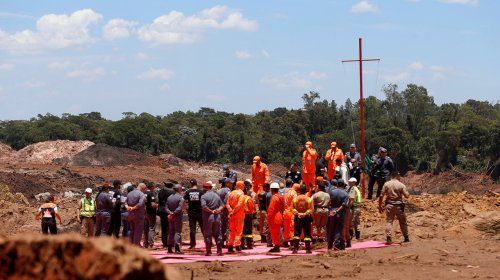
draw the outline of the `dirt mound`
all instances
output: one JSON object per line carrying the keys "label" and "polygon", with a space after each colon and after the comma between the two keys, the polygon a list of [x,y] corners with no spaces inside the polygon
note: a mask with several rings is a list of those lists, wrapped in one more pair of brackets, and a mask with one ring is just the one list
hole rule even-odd
{"label": "dirt mound", "polygon": [[496,240],[500,240],[500,211],[491,211],[487,212],[483,212],[479,213],[476,217],[470,220],[470,224],[474,226],[478,230],[486,232],[488,234],[493,236]]}
{"label": "dirt mound", "polygon": [[12,156],[14,152],[15,154],[15,152],[10,146],[0,142],[0,159],[7,158],[13,157]]}
{"label": "dirt mound", "polygon": [[84,166],[111,166],[128,165],[132,164],[137,165],[145,165],[151,163],[150,158],[146,155],[130,149],[110,146],[106,144],[95,144],[75,155],[70,163],[71,165]]}
{"label": "dirt mound", "polygon": [[177,271],[166,267],[142,250],[115,239],[105,238],[85,239],[79,235],[42,236],[42,235],[29,234],[17,236],[0,240],[0,279],[84,279],[181,279]]}
{"label": "dirt mound", "polygon": [[50,163],[63,164],[69,162],[73,156],[95,144],[90,141],[80,141],[58,140],[55,141],[49,141],[36,143],[25,147],[16,153],[15,158],[20,162],[26,162],[36,164],[52,164]]}

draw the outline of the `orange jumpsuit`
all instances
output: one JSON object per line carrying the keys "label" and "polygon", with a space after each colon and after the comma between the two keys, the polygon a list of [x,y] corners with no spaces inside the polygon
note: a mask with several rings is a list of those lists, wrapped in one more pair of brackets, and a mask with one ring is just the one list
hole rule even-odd
{"label": "orange jumpsuit", "polygon": [[302,160],[302,180],[305,185],[306,183],[306,187],[309,194],[311,192],[311,188],[315,185],[316,171],[316,166],[317,154],[315,149],[312,148],[309,150],[306,149],[303,153]]}
{"label": "orange jumpsuit", "polygon": [[328,180],[332,180],[335,173],[335,169],[337,166],[335,161],[338,157],[339,158],[343,161],[344,161],[344,154],[341,148],[335,148],[333,149],[329,149],[326,153],[325,158],[328,162]]}
{"label": "orange jumpsuit", "polygon": [[245,214],[245,210],[243,206],[245,196],[242,190],[237,189],[229,193],[226,205],[227,210],[228,208],[229,220],[229,235],[227,243],[228,246],[241,246],[241,240],[244,223]]}
{"label": "orange jumpsuit", "polygon": [[252,179],[252,191],[256,194],[260,194],[263,190],[263,185],[267,182],[269,182],[269,172],[268,168],[266,164],[261,162],[259,166],[255,164],[252,165],[252,169],[251,173]]}
{"label": "orange jumpsuit", "polygon": [[280,245],[280,230],[283,223],[283,215],[282,215],[284,208],[284,202],[283,197],[278,194],[274,194],[271,199],[267,214],[269,230],[270,230],[271,239],[274,245]]}
{"label": "orange jumpsuit", "polygon": [[285,203],[284,209],[285,207],[283,214],[283,241],[287,242],[290,241],[291,237],[293,237],[294,223],[294,215],[292,212],[292,208],[291,210],[293,199],[298,196],[297,195],[296,191],[292,188],[291,188],[283,195],[284,205]]}

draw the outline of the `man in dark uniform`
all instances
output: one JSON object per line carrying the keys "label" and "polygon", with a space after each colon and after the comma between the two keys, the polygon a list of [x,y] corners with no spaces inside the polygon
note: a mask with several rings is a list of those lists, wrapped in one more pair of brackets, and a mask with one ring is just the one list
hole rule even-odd
{"label": "man in dark uniform", "polygon": [[186,191],[184,195],[184,199],[187,203],[188,207],[188,216],[190,232],[190,245],[189,249],[194,249],[196,244],[196,224],[198,224],[203,235],[203,222],[202,218],[201,197],[203,193],[198,187],[196,179],[191,179],[190,182],[191,188]]}
{"label": "man in dark uniform", "polygon": [[267,243],[268,247],[272,247],[272,243],[270,238],[270,234],[267,222],[267,211],[272,195],[270,192],[270,186],[267,182],[263,187],[263,191],[257,197],[258,201],[259,215],[259,227],[261,238],[261,243]]}
{"label": "man in dark uniform", "polygon": [[353,158],[352,160],[351,158],[351,167],[349,171],[349,178],[356,178],[358,185],[360,181],[361,183],[361,176],[362,170],[357,160]]}
{"label": "man in dark uniform", "polygon": [[333,187],[329,190],[330,200],[330,213],[328,218],[327,227],[327,232],[328,250],[335,248],[335,250],[345,250],[345,245],[344,241],[342,238],[343,225],[345,217],[345,210],[348,205],[349,200],[347,192],[343,188],[339,188],[334,181]]}
{"label": "man in dark uniform", "polygon": [[[227,240],[228,236],[228,211],[226,207],[223,208],[221,215],[221,235],[223,247],[227,246],[226,245]],[[226,202],[227,204],[227,199],[229,194],[232,190],[233,183],[231,178],[224,178],[224,184],[223,186],[217,193],[221,199],[225,206]]]}
{"label": "man in dark uniform", "polygon": [[223,172],[222,177],[227,178],[228,178],[233,182],[233,186],[237,181],[237,176],[236,172],[235,172],[231,170],[230,169],[229,165],[225,164],[223,166]]}
{"label": "man in dark uniform", "polygon": [[216,240],[217,254],[218,256],[222,256],[222,237],[220,233],[221,227],[221,214],[223,209],[225,209],[224,204],[221,199],[219,195],[212,191],[212,184],[208,182],[203,184],[203,188],[205,192],[201,197],[201,203],[203,222],[204,227],[203,231],[206,249],[206,256],[210,256],[212,254],[211,250],[212,246],[212,238]]}
{"label": "man in dark uniform", "polygon": [[354,143],[350,145],[350,150],[345,154],[344,159],[345,162],[347,166],[351,169],[352,169],[352,164],[351,166],[352,159],[354,159],[358,162],[361,162],[361,155],[357,152],[356,151],[356,146]]}
{"label": "man in dark uniform", "polygon": [[292,183],[296,183],[300,184],[302,180],[302,176],[301,172],[297,170],[297,166],[296,163],[292,163],[290,166],[290,170],[286,172],[285,177],[285,179],[290,179],[294,182]]}
{"label": "man in dark uniform", "polygon": [[112,200],[114,204],[114,207],[111,213],[111,217],[109,229],[108,230],[107,235],[111,236],[112,235],[118,238],[119,236],[120,229],[121,225],[121,211],[122,201],[121,197],[122,195],[120,190],[121,182],[120,180],[115,179],[109,193],[111,194]]}
{"label": "man in dark uniform", "polygon": [[111,212],[114,206],[112,199],[109,193],[109,184],[105,183],[102,187],[100,194],[96,197],[96,225],[95,236],[107,235],[111,219]]}
{"label": "man in dark uniform", "polygon": [[175,182],[173,182],[169,180],[169,181],[164,182],[164,187],[159,191],[158,196],[158,208],[157,213],[160,218],[161,230],[161,238],[163,247],[166,248],[168,247],[167,242],[168,244],[168,224],[166,208],[166,204],[168,197],[175,193],[172,189],[172,188]]}
{"label": "man in dark uniform", "polygon": [[153,248],[154,244],[155,231],[156,225],[156,214],[158,205],[157,202],[155,190],[155,183],[149,182],[147,185],[148,190],[145,192],[146,198],[146,216],[144,226],[144,248]]}
{"label": "man in dark uniform", "polygon": [[376,159],[375,159],[373,163],[373,167],[371,171],[373,178],[373,183],[371,177],[368,188],[368,199],[372,199],[374,183],[377,182],[377,190],[376,197],[379,198],[382,188],[385,183],[391,179],[391,174],[394,170],[394,166],[393,162],[391,158],[387,156],[387,150],[381,146],[378,151],[378,155]]}
{"label": "man in dark uniform", "polygon": [[182,243],[181,238],[182,228],[183,220],[182,222],[183,216],[184,200],[181,195],[182,191],[182,187],[179,183],[173,186],[175,193],[167,198],[167,205],[166,210],[168,215],[169,227],[168,248],[168,252],[172,254],[172,247],[175,247],[175,254],[184,254],[181,250],[181,245]]}

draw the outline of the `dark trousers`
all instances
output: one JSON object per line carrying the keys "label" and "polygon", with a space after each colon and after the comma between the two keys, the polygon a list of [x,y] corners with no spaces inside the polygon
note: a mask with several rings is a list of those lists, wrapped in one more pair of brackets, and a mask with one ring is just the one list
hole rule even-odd
{"label": "dark trousers", "polygon": [[200,230],[203,236],[203,224],[202,213],[200,212],[198,213],[188,213],[189,226],[190,230],[190,245],[195,247],[196,243],[196,224],[198,223]]}
{"label": "dark trousers", "polygon": [[223,244],[227,242],[228,236],[228,210],[225,208],[224,208],[221,214],[221,232],[222,240]]}
{"label": "dark trousers", "polygon": [[51,218],[42,218],[41,225],[43,234],[48,234],[50,230],[50,234],[56,235],[57,233],[57,228],[55,219]]}
{"label": "dark trousers", "polygon": [[253,214],[245,214],[243,230],[243,237],[246,238],[253,238]]}
{"label": "dark trousers", "polygon": [[107,212],[97,212],[96,215],[95,235],[95,236],[106,235],[107,235],[111,219],[111,213]]}
{"label": "dark trousers", "polygon": [[367,199],[372,199],[373,193],[373,189],[376,182],[377,184],[376,198],[378,198],[380,196],[382,188],[386,181],[388,181],[387,178],[377,176],[373,176],[371,175],[369,180],[368,187],[368,194]]}
{"label": "dark trousers", "polygon": [[329,216],[327,224],[327,235],[328,249],[332,249],[334,245],[336,249],[343,250],[345,249],[345,245],[343,240],[342,239],[342,235],[343,225],[345,217],[344,217],[343,213],[341,214],[338,213],[334,216]]}
{"label": "dark trousers", "polygon": [[145,248],[151,248],[154,246],[154,242],[156,223],[156,213],[147,213],[145,218],[144,227],[144,236],[143,243]]}
{"label": "dark trousers", "polygon": [[128,238],[130,235],[130,230],[128,222],[128,212],[122,212],[121,215],[121,222],[123,226],[122,229],[122,238]]}
{"label": "dark trousers", "polygon": [[121,225],[122,218],[121,217],[121,212],[119,211],[113,211],[111,214],[111,218],[109,228],[107,234],[107,235],[112,236],[112,235],[118,238],[119,236]]}
{"label": "dark trousers", "polygon": [[168,245],[169,224],[167,214],[165,213],[161,213],[160,216],[161,237],[162,245],[163,247],[167,247]]}
{"label": "dark trousers", "polygon": [[303,230],[304,236],[304,241],[312,241],[311,234],[311,229],[312,217],[310,216],[306,216],[302,218],[300,218],[296,215],[295,214],[294,223],[294,239],[296,240],[300,240],[300,237]]}

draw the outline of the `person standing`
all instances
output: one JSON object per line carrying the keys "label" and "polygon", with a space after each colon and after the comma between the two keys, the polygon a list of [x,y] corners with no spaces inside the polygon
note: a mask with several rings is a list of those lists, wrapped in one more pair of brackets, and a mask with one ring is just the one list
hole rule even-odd
{"label": "person standing", "polygon": [[168,223],[166,207],[167,201],[170,196],[174,194],[173,188],[173,182],[169,181],[165,181],[162,189],[158,193],[158,205],[157,214],[160,218],[161,234],[162,245],[164,249],[168,247],[168,232],[169,232],[168,228],[169,224]]}
{"label": "person standing", "polygon": [[243,230],[245,216],[245,212],[243,206],[245,196],[243,192],[244,186],[244,181],[237,181],[235,189],[229,193],[226,205],[228,211],[229,225],[229,235],[227,244],[228,246],[228,253],[235,253],[234,248],[237,251],[241,251],[241,238]]}
{"label": "person standing", "polygon": [[263,187],[263,191],[262,192],[258,194],[257,199],[258,197],[259,220],[259,228],[261,239],[261,243],[265,243],[270,244],[269,228],[267,222],[267,210],[269,206],[270,200],[272,196],[270,192],[270,186],[267,182]]}
{"label": "person standing", "polygon": [[387,150],[383,147],[379,147],[378,153],[376,157],[374,157],[373,168],[372,166],[370,181],[368,187],[368,199],[372,199],[373,189],[375,182],[377,183],[377,190],[376,195],[377,199],[380,196],[381,190],[384,184],[391,179],[391,173],[395,170],[393,162],[391,158],[387,156]]}
{"label": "person standing", "polygon": [[[229,219],[228,208],[224,207],[221,214],[221,229],[222,247],[226,247],[227,240],[228,236],[228,223]],[[230,193],[231,192],[233,188],[233,184],[231,179],[229,178],[220,178],[224,180],[223,182],[223,186],[219,189],[217,193],[221,199],[225,206],[226,204],[228,199],[229,192]]]}
{"label": "person standing", "polygon": [[346,164],[339,158],[338,158],[334,161],[336,161],[336,165],[335,169],[334,178],[338,180],[342,179],[346,183],[349,177],[349,172]]}
{"label": "person standing", "polygon": [[135,245],[141,247],[141,241],[142,235],[144,228],[144,224],[146,212],[146,197],[143,192],[146,188],[146,186],[143,182],[138,185],[139,190],[132,185],[134,188],[134,190],[127,194],[127,198],[125,204],[125,206],[128,212],[128,222],[130,230],[130,242]]}
{"label": "person standing", "polygon": [[304,236],[304,240],[306,247],[306,253],[311,255],[311,240],[312,242],[311,234],[311,230],[312,216],[314,212],[314,208],[313,203],[311,198],[306,195],[307,191],[307,188],[305,184],[302,184],[299,191],[300,195],[293,199],[292,208],[292,212],[294,215],[294,237],[293,252],[295,255],[298,251],[300,241],[300,237],[303,232]]}
{"label": "person standing", "polygon": [[60,224],[62,224],[62,220],[59,214],[58,215],[58,210],[57,206],[54,202],[55,200],[54,196],[50,195],[47,198],[45,203],[40,206],[34,220],[40,220],[41,215],[41,223],[42,233],[46,235],[50,232],[51,235],[57,235],[57,231],[56,216]]}
{"label": "person standing", "polygon": [[85,188],[85,196],[79,201],[77,210],[76,212],[77,220],[81,225],[81,230],[80,228],[81,235],[90,237],[94,236],[94,232],[96,209],[96,205],[95,201],[92,197],[92,188]]}
{"label": "person standing", "polygon": [[404,211],[405,207],[404,198],[408,199],[410,195],[405,185],[400,180],[400,175],[398,171],[393,171],[391,180],[385,183],[382,189],[381,195],[379,197],[379,212],[383,213],[383,208],[382,204],[385,196],[386,230],[385,228],[386,236],[386,244],[392,244],[392,225],[395,217],[398,219],[401,231],[404,238],[404,242],[409,242],[409,236],[406,215]]}
{"label": "person standing", "polygon": [[148,182],[147,187],[147,191],[145,191],[146,199],[146,214],[144,226],[144,248],[154,248],[154,241],[156,225],[156,215],[158,206],[156,197],[155,186],[155,182]]}
{"label": "person standing", "polygon": [[279,183],[273,182],[270,186],[272,197],[268,209],[267,215],[269,228],[272,242],[274,245],[274,247],[268,251],[271,252],[280,252],[280,232],[283,221],[284,201],[283,197],[279,195],[278,190],[279,192]]}
{"label": "person standing", "polygon": [[231,170],[229,165],[228,164],[224,164],[223,166],[223,170],[222,177],[225,178],[229,178],[232,182],[234,185],[237,181],[237,175],[235,171]]}
{"label": "person standing", "polygon": [[120,190],[121,184],[121,180],[115,179],[109,192],[110,195],[114,204],[111,214],[110,225],[108,230],[107,235],[112,236],[119,237],[122,219],[121,218],[122,194]]}
{"label": "person standing", "polygon": [[217,255],[222,257],[222,246],[221,225],[221,215],[222,211],[225,207],[219,195],[212,191],[212,184],[208,182],[203,184],[203,188],[205,192],[201,197],[201,203],[203,223],[203,233],[205,242],[206,250],[206,256],[210,256],[212,253],[211,249],[212,247],[212,238],[216,241]]}
{"label": "person standing", "polygon": [[95,236],[107,235],[109,227],[111,220],[111,213],[114,207],[112,197],[109,192],[109,184],[105,183],[102,187],[100,194],[96,197],[96,223]]}
{"label": "person standing", "polygon": [[360,166],[359,167],[359,163],[356,159],[352,158],[350,164],[351,168],[349,170],[349,178],[355,178],[359,186],[359,182],[361,182],[361,176],[362,170]]}
{"label": "person standing", "polygon": [[302,176],[301,172],[297,170],[297,166],[296,163],[292,163],[290,166],[290,170],[286,172],[285,177],[286,180],[290,179],[292,181],[292,185],[294,183],[301,184],[302,182]]}
{"label": "person standing", "polygon": [[284,206],[283,215],[283,247],[289,247],[289,242],[292,237],[293,239],[294,229],[294,215],[292,206],[293,200],[298,196],[297,192],[300,187],[300,185],[296,183],[283,195]]}
{"label": "person standing", "polygon": [[361,156],[356,150],[356,146],[354,143],[350,145],[350,148],[348,152],[346,154],[345,152],[344,161],[349,168],[350,169],[352,169],[352,164],[351,166],[352,159],[354,159],[358,162],[361,162]]}
{"label": "person standing", "polygon": [[184,254],[181,250],[181,245],[182,223],[184,203],[184,200],[181,194],[182,192],[182,187],[180,184],[176,184],[172,189],[176,192],[167,199],[167,205],[166,209],[168,217],[169,225],[168,250],[169,253],[173,253],[172,251],[172,247],[176,248],[175,249],[175,254]]}
{"label": "person standing", "polygon": [[326,228],[329,212],[330,198],[329,194],[325,192],[325,182],[320,182],[318,185],[318,191],[311,197],[314,205],[314,236],[315,240],[319,241],[323,241],[326,236]]}
{"label": "person standing", "polygon": [[343,151],[339,148],[337,147],[337,143],[335,142],[331,142],[330,147],[330,148],[326,153],[324,158],[328,163],[327,169],[328,177],[330,180],[334,178],[335,169],[337,166],[336,159],[339,158],[343,161],[344,161],[344,156]]}
{"label": "person standing", "polygon": [[203,236],[203,224],[201,202],[201,197],[203,193],[200,189],[198,189],[197,183],[196,179],[191,179],[190,182],[191,188],[186,191],[184,195],[184,199],[187,203],[188,209],[188,216],[190,232],[190,245],[189,249],[194,249],[196,244],[196,224],[198,223]]}
{"label": "person standing", "polygon": [[348,206],[348,201],[349,201],[347,192],[343,189],[343,185],[340,187],[335,184],[334,183],[329,192],[330,198],[330,213],[328,218],[327,227],[327,232],[328,250],[345,250],[345,244],[342,238],[342,233],[345,216],[345,210]]}
{"label": "person standing", "polygon": [[127,190],[123,190],[121,198],[122,199],[121,212],[122,235],[122,238],[130,240],[130,227],[128,221],[128,211],[127,211],[125,203],[127,198],[128,193],[132,192],[134,189],[133,185],[131,183],[127,183],[128,185],[126,189]]}
{"label": "person standing", "polygon": [[356,178],[352,177],[353,178],[350,178],[348,182],[350,187],[349,195],[350,199],[353,199],[353,203],[351,208],[352,214],[351,225],[349,235],[352,237],[354,233],[356,238],[358,241],[360,238],[360,222],[361,204],[362,196],[360,191],[358,187],[357,186],[357,182]]}
{"label": "person standing", "polygon": [[253,199],[250,194],[251,190],[251,186],[244,186],[244,199],[243,206],[245,215],[244,220],[243,233],[241,241],[241,250],[248,249],[253,249],[253,218],[255,211],[255,204]]}
{"label": "person standing", "polygon": [[308,194],[310,195],[312,190],[315,185],[316,171],[316,167],[317,153],[313,146],[312,141],[307,141],[305,144],[305,149],[302,155],[302,173],[303,171],[302,180],[306,186]]}
{"label": "person standing", "polygon": [[253,159],[252,172],[251,170],[253,192],[258,193],[262,192],[264,184],[269,182],[269,172],[268,168],[266,164],[262,162],[260,156],[255,156]]}

